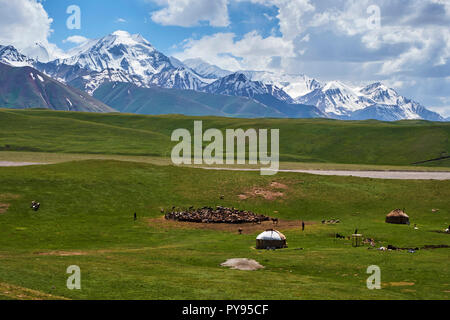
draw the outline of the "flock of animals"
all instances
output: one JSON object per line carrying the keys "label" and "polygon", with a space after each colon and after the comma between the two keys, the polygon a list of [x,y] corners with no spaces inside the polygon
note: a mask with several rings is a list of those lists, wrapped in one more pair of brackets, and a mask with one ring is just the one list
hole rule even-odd
{"label": "flock of animals", "polygon": [[179,210],[178,212],[174,206],[171,211],[165,214],[165,219],[183,222],[208,223],[226,223],[230,224],[253,223],[259,223],[272,220],[274,224],[278,223],[278,219],[269,217],[249,211],[241,210],[219,206],[218,205],[215,209],[211,207],[205,207],[197,209],[191,207],[186,210]]}

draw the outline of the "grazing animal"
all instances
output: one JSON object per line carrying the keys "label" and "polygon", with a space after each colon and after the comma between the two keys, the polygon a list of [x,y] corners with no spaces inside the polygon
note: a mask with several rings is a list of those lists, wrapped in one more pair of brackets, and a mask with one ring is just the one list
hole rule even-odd
{"label": "grazing animal", "polygon": [[271,218],[272,221],[274,225],[278,225],[279,220],[277,219],[279,218]]}
{"label": "grazing animal", "polygon": [[345,236],[342,235],[338,233],[336,233],[336,238],[341,239],[345,239]]}
{"label": "grazing animal", "polygon": [[239,228],[238,231],[239,234],[241,235],[243,231],[243,229],[241,228]]}
{"label": "grazing animal", "polygon": [[221,200],[224,200],[224,197],[226,196],[222,195],[220,197]]}
{"label": "grazing animal", "polygon": [[31,208],[35,211],[37,212],[38,211],[40,207],[40,203],[36,202],[37,201],[32,201]]}

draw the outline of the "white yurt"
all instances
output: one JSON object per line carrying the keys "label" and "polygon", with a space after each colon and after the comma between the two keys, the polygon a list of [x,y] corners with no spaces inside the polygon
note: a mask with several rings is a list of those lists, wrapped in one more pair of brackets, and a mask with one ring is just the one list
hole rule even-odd
{"label": "white yurt", "polygon": [[286,237],[280,232],[276,230],[270,229],[263,232],[257,236],[256,241],[256,249],[270,249],[274,248],[277,249],[282,248],[286,248],[287,246],[286,241]]}

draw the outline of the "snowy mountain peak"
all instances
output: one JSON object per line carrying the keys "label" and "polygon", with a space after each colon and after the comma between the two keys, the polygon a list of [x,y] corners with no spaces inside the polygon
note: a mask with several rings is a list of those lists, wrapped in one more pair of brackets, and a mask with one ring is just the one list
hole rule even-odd
{"label": "snowy mountain peak", "polygon": [[172,67],[170,61],[166,56],[159,52],[145,39],[141,35],[137,34],[132,35],[128,32],[119,30],[98,40],[93,43],[83,44],[79,50],[72,50],[75,54],[71,57],[63,60],[59,63],[69,65],[76,65],[87,70],[100,72],[107,69],[115,69],[124,71],[134,75],[144,77],[161,72],[164,68]]}
{"label": "snowy mountain peak", "polygon": [[323,91],[334,90],[349,91],[353,91],[350,87],[341,82],[337,81],[331,81],[327,83],[326,84],[323,88]]}
{"label": "snowy mountain peak", "polygon": [[105,38],[111,39],[115,44],[116,44],[132,45],[130,46],[142,44],[141,45],[151,46],[150,42],[148,41],[139,34],[130,34],[129,32],[121,30],[117,30]]}
{"label": "snowy mountain peak", "polygon": [[226,82],[243,82],[245,83],[250,81],[246,76],[244,73],[240,72],[236,72],[234,73],[229,75],[224,78]]}
{"label": "snowy mountain peak", "polygon": [[15,47],[11,45],[5,46],[0,45],[0,62],[2,62],[9,65],[18,67],[25,66],[31,66],[34,62],[34,61],[18,51]]}
{"label": "snowy mountain peak", "polygon": [[282,89],[293,98],[295,99],[321,87],[321,84],[316,80],[305,75],[301,74],[289,74],[277,73],[266,71],[244,71],[243,73],[251,80],[256,81],[260,81],[264,83],[274,85]]}
{"label": "snowy mountain peak", "polygon": [[[288,74],[269,71],[243,71],[233,72],[222,69],[201,59],[189,59],[182,62],[174,58],[169,58],[157,50],[141,35],[118,30],[100,39],[87,41],[66,53],[66,58],[45,62],[49,51],[41,44],[37,43],[30,49],[29,56],[23,54],[11,46],[0,46],[0,62],[15,66],[32,66],[52,78],[69,84],[92,94],[105,82],[127,82],[142,87],[156,87],[194,90],[217,94],[249,97],[269,106],[275,105],[293,109],[288,104],[308,105],[316,107],[322,116],[343,119],[366,119],[373,118],[381,120],[422,119],[443,121],[444,118],[428,110],[418,103],[404,97],[380,82],[376,82],[364,87],[355,87],[335,80],[324,84],[303,74]],[[35,61],[29,57],[36,57]]]}
{"label": "snowy mountain peak", "polygon": [[235,72],[212,83],[204,88],[206,92],[229,95],[242,96],[253,98],[258,95],[268,95],[272,96],[278,100],[290,103],[294,101],[288,94],[278,87],[271,84],[266,84],[260,81],[252,81],[242,72]]}
{"label": "snowy mountain peak", "polygon": [[405,119],[426,119],[434,121],[442,121],[442,117],[435,113],[428,110],[419,104],[398,94],[395,90],[390,88],[379,82],[374,83],[362,88],[354,88],[342,83],[338,81],[331,81],[321,88],[317,89],[310,93],[297,99],[298,103],[310,104],[315,106],[332,117],[344,119],[376,119],[390,121]]}
{"label": "snowy mountain peak", "polygon": [[222,69],[203,60],[199,58],[194,59],[188,59],[183,61],[183,64],[195,72],[202,77],[208,79],[218,79],[227,76],[233,72]]}
{"label": "snowy mountain peak", "polygon": [[50,55],[46,47],[42,44],[38,42],[37,42],[32,45],[22,50],[21,51],[27,56],[37,61],[43,62],[43,63],[51,61],[50,56]]}
{"label": "snowy mountain peak", "polygon": [[394,105],[398,104],[399,100],[403,100],[402,98],[394,89],[390,88],[379,82],[376,82],[365,87],[360,90],[360,93],[377,102],[378,103],[390,105]]}

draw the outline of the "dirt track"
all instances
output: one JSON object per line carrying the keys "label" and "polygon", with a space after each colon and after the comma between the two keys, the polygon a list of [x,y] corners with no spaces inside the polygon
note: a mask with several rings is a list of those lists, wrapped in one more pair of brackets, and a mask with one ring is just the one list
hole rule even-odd
{"label": "dirt track", "polygon": [[[338,170],[297,170],[281,169],[277,171],[280,172],[305,173],[310,174],[332,176],[350,176],[367,178],[382,179],[409,180],[450,180],[450,172],[431,172],[409,171],[360,171]],[[205,167],[202,169],[213,170],[244,171],[260,171],[260,169],[224,168],[209,168]]]}
{"label": "dirt track", "polygon": [[[281,169],[277,172],[307,173],[308,174],[332,176],[350,176],[366,178],[381,179],[408,180],[450,180],[450,172],[431,172],[409,171],[361,171],[339,170],[299,170]],[[44,165],[47,163],[20,162],[0,161],[0,167],[14,167],[38,165]],[[260,171],[260,169],[230,168],[216,168],[204,167],[201,169],[212,170],[239,171]]]}
{"label": "dirt track", "polygon": [[42,163],[24,162],[16,162],[4,161],[0,161],[0,167],[14,167],[27,166],[38,165],[42,165],[46,163]]}

